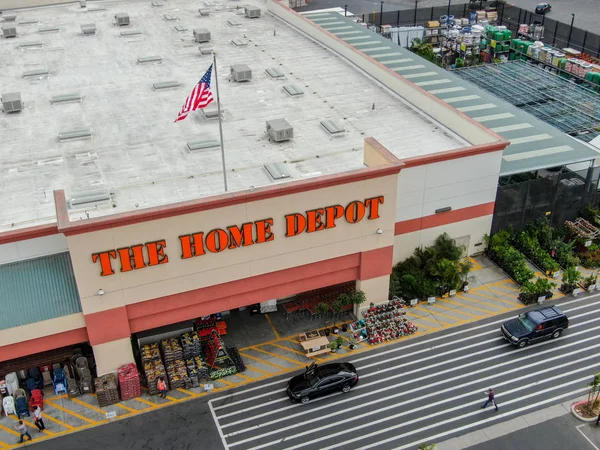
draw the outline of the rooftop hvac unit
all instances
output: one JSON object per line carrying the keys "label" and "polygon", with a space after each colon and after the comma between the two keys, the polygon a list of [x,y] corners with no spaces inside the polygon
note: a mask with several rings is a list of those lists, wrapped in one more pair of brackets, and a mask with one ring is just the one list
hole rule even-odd
{"label": "rooftop hvac unit", "polygon": [[124,37],[125,36],[135,36],[140,35],[143,33],[139,30],[125,30],[120,32],[120,36]]}
{"label": "rooftop hvac unit", "polygon": [[22,105],[20,93],[5,93],[7,94],[2,94],[1,99],[3,107],[5,113],[20,112],[22,109]]}
{"label": "rooftop hvac unit", "polygon": [[2,24],[2,28],[3,36],[6,38],[12,37],[16,37],[16,25],[14,24]]}
{"label": "rooftop hvac unit", "polygon": [[285,74],[277,68],[267,68],[266,71],[268,75],[272,78],[281,78],[285,77]]}
{"label": "rooftop hvac unit", "polygon": [[97,190],[82,191],[75,193],[74,191],[69,203],[71,208],[78,206],[82,206],[87,204],[94,203],[104,202],[110,200],[110,196],[109,192],[105,189],[99,189]]}
{"label": "rooftop hvac unit", "polygon": [[43,27],[39,28],[38,32],[40,33],[53,32],[57,32],[61,29],[59,27],[55,26],[50,26],[46,27]]}
{"label": "rooftop hvac unit", "polygon": [[291,176],[282,163],[269,163],[264,165],[264,167],[272,178],[276,180],[288,178]]}
{"label": "rooftop hvac unit", "polygon": [[81,8],[85,8],[86,6],[86,0],[79,0],[79,3]]}
{"label": "rooftop hvac unit", "polygon": [[176,81],[168,81],[164,82],[161,82],[153,83],[153,88],[154,90],[158,90],[176,88],[181,86],[181,83]]}
{"label": "rooftop hvac unit", "polygon": [[211,39],[211,34],[209,30],[203,28],[193,29],[193,34],[195,42],[200,43],[209,42]]}
{"label": "rooftop hvac unit", "polygon": [[61,103],[73,102],[78,101],[78,102],[82,101],[82,97],[81,94],[77,93],[69,93],[71,94],[56,95],[51,98],[51,102],[52,104]]}
{"label": "rooftop hvac unit", "polygon": [[345,129],[337,122],[329,119],[325,119],[325,120],[320,121],[320,123],[330,135],[340,135],[344,133]]}
{"label": "rooftop hvac unit", "polygon": [[184,32],[188,30],[185,26],[181,25],[175,25],[174,28],[177,32]]}
{"label": "rooftop hvac unit", "polygon": [[225,112],[223,105],[219,103],[218,107],[216,103],[217,102],[213,102],[205,108],[202,109],[203,114],[206,119],[217,119],[219,116],[219,106],[220,108],[221,116],[223,116]]}
{"label": "rooftop hvac unit", "polygon": [[150,4],[154,7],[159,7],[163,6],[162,2],[154,1]]}
{"label": "rooftop hvac unit", "polygon": [[303,95],[304,91],[299,87],[297,85],[291,84],[289,85],[284,85],[283,88],[290,96],[299,96]]}
{"label": "rooftop hvac unit", "polygon": [[205,17],[210,15],[210,11],[207,9],[199,9],[199,12],[201,16],[205,16]]}
{"label": "rooftop hvac unit", "polygon": [[29,42],[22,43],[18,46],[21,48],[28,48],[39,47],[43,47],[43,42],[36,41],[33,41]]}
{"label": "rooftop hvac unit", "polygon": [[2,15],[4,22],[14,22],[16,19],[16,13],[14,12],[8,11],[4,11],[2,14]]}
{"label": "rooftop hvac unit", "polygon": [[289,140],[293,138],[293,128],[283,117],[282,118],[270,120],[266,122],[266,130],[269,136],[269,139],[278,142]]}
{"label": "rooftop hvac unit", "polygon": [[169,14],[165,14],[164,16],[163,14],[164,19],[168,21],[172,21],[177,20],[177,17],[175,16],[173,16]]}
{"label": "rooftop hvac unit", "polygon": [[199,50],[202,55],[212,54],[213,52],[213,47],[209,45],[201,45],[200,47],[199,45]]}
{"label": "rooftop hvac unit", "polygon": [[245,7],[245,16],[248,18],[259,18],[261,14],[261,12],[260,8],[258,8],[250,6],[251,7]]}
{"label": "rooftop hvac unit", "polygon": [[67,131],[63,131],[59,133],[59,141],[66,141],[70,140],[87,138],[91,138],[92,135],[91,130],[86,128],[87,129],[75,129]]}
{"label": "rooftop hvac unit", "polygon": [[84,35],[91,35],[95,34],[96,30],[96,25],[93,23],[89,23],[91,24],[85,24],[81,25],[81,29]]}
{"label": "rooftop hvac unit", "polygon": [[125,26],[130,24],[130,19],[128,14],[126,13],[118,13],[114,15],[116,20],[117,25],[121,26]]}
{"label": "rooftop hvac unit", "polygon": [[187,148],[189,152],[200,150],[208,149],[218,147],[220,147],[220,141],[218,140],[201,140],[203,141],[188,142],[187,144]]}
{"label": "rooftop hvac unit", "polygon": [[252,79],[252,71],[247,65],[243,64],[238,64],[230,66],[231,78],[237,82],[248,81]]}
{"label": "rooftop hvac unit", "polygon": [[48,69],[37,69],[35,70],[27,71],[22,73],[22,77],[24,78],[33,77],[41,77],[46,76],[50,73]]}
{"label": "rooftop hvac unit", "polygon": [[138,64],[151,63],[162,63],[162,57],[160,56],[145,56],[143,57],[139,57],[137,58],[137,62]]}

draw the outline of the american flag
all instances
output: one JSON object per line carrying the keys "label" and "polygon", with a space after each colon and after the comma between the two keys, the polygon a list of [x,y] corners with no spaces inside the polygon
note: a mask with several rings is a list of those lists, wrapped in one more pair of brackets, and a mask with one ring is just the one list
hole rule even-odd
{"label": "american flag", "polygon": [[207,107],[213,100],[213,96],[210,87],[210,83],[213,65],[211,64],[207,71],[197,84],[195,86],[191,93],[186,99],[182,108],[174,122],[180,121],[186,118],[190,111],[193,111]]}

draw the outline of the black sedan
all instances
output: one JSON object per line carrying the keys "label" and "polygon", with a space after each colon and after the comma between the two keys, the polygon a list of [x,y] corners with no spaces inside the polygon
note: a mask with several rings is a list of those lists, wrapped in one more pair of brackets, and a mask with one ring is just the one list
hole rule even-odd
{"label": "black sedan", "polygon": [[354,366],[349,363],[342,362],[338,363],[333,363],[320,366],[314,363],[306,367],[305,373],[294,377],[288,382],[287,393],[292,402],[299,402],[306,404],[313,398],[340,390],[345,393],[349,392],[358,382],[358,374]]}
{"label": "black sedan", "polygon": [[548,3],[541,3],[536,6],[535,13],[539,15],[543,15],[547,13],[551,10],[551,5]]}

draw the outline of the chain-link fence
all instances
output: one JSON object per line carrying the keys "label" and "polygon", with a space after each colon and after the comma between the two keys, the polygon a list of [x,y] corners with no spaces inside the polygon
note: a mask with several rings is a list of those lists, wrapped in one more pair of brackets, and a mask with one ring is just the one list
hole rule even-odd
{"label": "chain-link fence", "polygon": [[[544,42],[559,48],[565,48],[569,47],[600,59],[600,35],[560,22],[518,7],[502,3],[497,9],[498,25],[504,25],[512,31],[516,37],[520,24],[538,23],[544,25]],[[424,25],[427,21],[440,20],[440,16],[452,15],[457,18],[467,17],[470,11],[469,4],[451,4],[449,12],[447,6],[419,8],[409,10],[387,11],[382,13],[376,12],[362,15],[362,21],[372,25],[377,31],[381,25],[389,25],[397,27]]]}

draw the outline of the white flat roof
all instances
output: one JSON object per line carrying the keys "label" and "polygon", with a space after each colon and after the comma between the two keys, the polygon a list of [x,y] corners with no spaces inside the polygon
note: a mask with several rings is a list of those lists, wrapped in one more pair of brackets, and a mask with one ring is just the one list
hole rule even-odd
{"label": "white flat roof", "polygon": [[[221,103],[224,109],[223,130],[230,192],[322,174],[337,173],[362,167],[364,138],[372,136],[400,158],[434,153],[460,147],[467,144],[408,105],[351,64],[268,13],[263,2],[244,3],[261,7],[261,18],[245,19],[243,5],[234,1],[130,0],[88,2],[88,8],[81,8],[78,3],[16,11],[17,37],[0,39],[3,67],[0,76],[1,94],[20,92],[24,108],[22,112],[0,115],[0,232],[56,221],[52,190],[65,189],[68,199],[107,191],[112,195],[110,201],[78,205],[71,210],[72,219],[101,216],[223,193],[221,154],[218,147],[189,152],[187,142],[219,140],[218,121],[205,119],[199,110],[180,123],[173,122],[186,97],[212,62],[212,55],[201,55],[198,45],[211,45],[217,53]],[[267,120],[285,118],[294,128],[294,140],[278,143],[269,141],[265,131]],[[229,81],[230,65],[247,64],[252,70],[252,81],[240,83]],[[292,177],[275,182],[262,165],[281,162]],[[59,133],[79,129],[91,130],[91,138],[60,142]],[[341,136],[331,136],[319,122],[329,118],[346,130]],[[197,44],[192,36],[195,28],[207,28],[211,33],[210,44]],[[78,93],[83,100],[65,103],[50,103],[53,96]],[[179,81],[179,89],[153,90],[153,83]],[[115,24],[114,15],[128,12],[132,24],[121,27]],[[293,83],[305,92],[296,98],[289,96],[282,87]],[[84,36],[80,25],[94,23],[97,33]],[[48,75],[23,77],[24,72],[47,68]],[[273,67],[284,73],[283,79],[274,79],[265,71]],[[138,58],[160,56],[163,62],[138,63]],[[140,30],[138,35],[121,36],[121,31]],[[208,17],[199,15],[198,8],[211,10]],[[244,46],[233,45],[232,40],[243,41]],[[21,46],[37,42],[43,46]]]}

